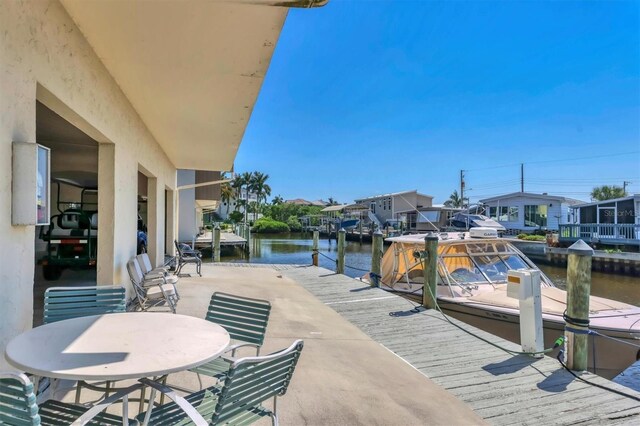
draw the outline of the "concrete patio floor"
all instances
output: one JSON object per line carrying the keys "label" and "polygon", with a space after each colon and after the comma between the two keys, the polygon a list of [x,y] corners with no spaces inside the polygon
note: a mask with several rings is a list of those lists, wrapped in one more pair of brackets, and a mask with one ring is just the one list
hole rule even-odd
{"label": "concrete patio floor", "polygon": [[[263,354],[287,347],[296,339],[303,339],[305,345],[292,382],[286,395],[278,400],[278,414],[281,425],[455,425],[482,424],[486,423],[467,406],[403,360],[369,337],[282,272],[269,268],[245,268],[203,265],[203,276],[181,277],[179,284],[181,299],[178,305],[178,313],[204,318],[211,294],[217,291],[270,300],[272,308]],[[168,383],[191,389],[198,389],[196,374],[184,372],[169,376]],[[83,401],[91,397],[91,392],[83,391]],[[63,400],[72,400],[74,393],[69,391]]]}

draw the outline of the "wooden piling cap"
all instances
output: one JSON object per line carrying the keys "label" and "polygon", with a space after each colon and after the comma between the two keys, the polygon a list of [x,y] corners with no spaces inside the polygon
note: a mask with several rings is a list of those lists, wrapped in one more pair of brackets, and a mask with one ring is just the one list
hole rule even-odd
{"label": "wooden piling cap", "polygon": [[425,241],[438,241],[439,239],[437,235],[438,234],[432,233],[434,232],[429,232],[425,237]]}
{"label": "wooden piling cap", "polygon": [[593,256],[594,250],[586,243],[580,239],[568,248],[568,254],[575,254],[581,256]]}
{"label": "wooden piling cap", "polygon": [[382,236],[383,235],[382,233],[379,229],[375,231],[373,235],[378,235]]}

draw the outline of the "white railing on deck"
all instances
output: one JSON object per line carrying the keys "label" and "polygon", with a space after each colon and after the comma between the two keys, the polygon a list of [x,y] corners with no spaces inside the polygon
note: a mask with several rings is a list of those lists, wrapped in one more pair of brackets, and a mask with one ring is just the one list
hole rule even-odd
{"label": "white railing on deck", "polygon": [[582,239],[586,241],[598,241],[605,242],[608,240],[615,240],[618,242],[638,243],[640,240],[640,224],[561,224],[559,227],[559,236],[560,240],[573,240]]}

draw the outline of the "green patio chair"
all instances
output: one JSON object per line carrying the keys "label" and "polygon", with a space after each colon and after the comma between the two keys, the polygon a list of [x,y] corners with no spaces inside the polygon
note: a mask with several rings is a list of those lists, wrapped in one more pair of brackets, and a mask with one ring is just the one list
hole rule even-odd
{"label": "green patio chair", "polygon": [[[128,403],[128,394],[142,388],[143,383],[137,383],[105,399],[90,409],[79,405],[65,403],[53,400],[49,400],[38,406],[34,392],[34,386],[25,374],[14,372],[0,372],[0,425],[25,426],[49,425],[53,426],[66,425],[116,425],[120,426],[127,423],[122,416],[104,413],[103,412],[108,406],[122,399],[124,408]],[[137,424],[137,420],[131,420],[132,424]]]}
{"label": "green patio chair", "polygon": [[[87,316],[126,312],[126,292],[123,286],[84,286],[82,287],[51,287],[45,290],[43,323],[46,324],[64,320]],[[110,382],[106,382],[106,387],[102,388],[79,380],[76,390],[76,403],[79,403],[82,389],[84,387],[105,392],[108,397],[110,389]]]}
{"label": "green patio chair", "polygon": [[222,356],[203,365],[190,370],[197,373],[201,390],[202,386],[201,375],[222,379],[234,360],[237,350],[242,347],[250,346],[255,347],[256,355],[260,355],[260,348],[264,341],[268,321],[271,309],[271,305],[269,301],[244,297],[220,292],[216,292],[212,295],[205,319],[224,327],[234,342],[226,351],[232,357]]}
{"label": "green patio chair", "polygon": [[87,286],[85,287],[50,287],[45,291],[44,302],[44,313],[43,320],[44,324],[52,323],[57,321],[87,316],[113,313],[126,312],[126,292],[124,287],[120,286]]}
{"label": "green patio chair", "polygon": [[[153,401],[157,389],[174,401],[151,409],[136,418],[144,425],[164,426],[195,425],[199,426],[228,424],[235,425],[247,425],[266,417],[271,417],[273,426],[278,424],[276,398],[286,393],[303,347],[303,340],[296,340],[289,348],[266,356],[241,358],[232,363],[224,382],[221,386],[214,386],[183,397],[179,396],[172,388],[146,379],[139,380],[153,389],[150,396]],[[262,405],[273,397],[273,410],[267,408]]]}

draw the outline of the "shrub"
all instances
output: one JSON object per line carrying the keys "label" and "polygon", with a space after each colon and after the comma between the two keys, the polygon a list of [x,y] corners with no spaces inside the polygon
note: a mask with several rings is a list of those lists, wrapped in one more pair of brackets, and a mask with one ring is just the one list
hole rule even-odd
{"label": "shrub", "polygon": [[261,218],[256,221],[252,229],[252,232],[261,233],[285,233],[290,231],[289,227],[286,223],[274,220],[268,217],[264,217],[266,218]]}
{"label": "shrub", "polygon": [[229,218],[232,222],[237,223],[238,223],[242,222],[244,218],[244,214],[243,213],[238,211],[234,211],[229,214]]}
{"label": "shrub", "polygon": [[302,230],[302,225],[298,218],[293,215],[288,218],[286,223],[292,232],[298,232]]}

